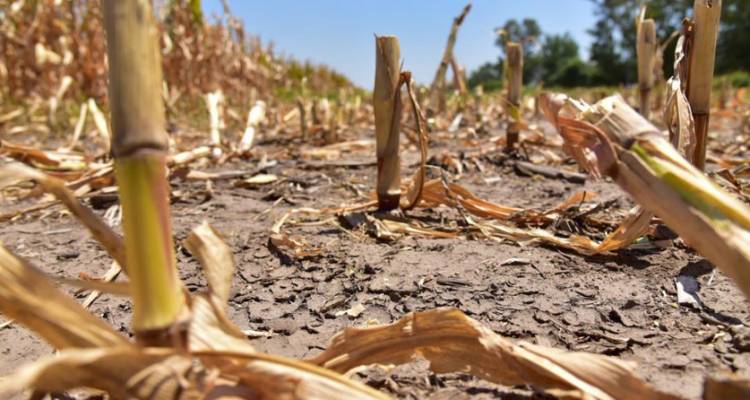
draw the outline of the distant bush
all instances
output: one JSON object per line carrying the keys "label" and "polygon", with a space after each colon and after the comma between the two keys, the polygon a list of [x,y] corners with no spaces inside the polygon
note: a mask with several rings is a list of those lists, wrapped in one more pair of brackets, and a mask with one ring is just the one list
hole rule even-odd
{"label": "distant bush", "polygon": [[502,72],[502,64],[488,62],[479,67],[477,70],[471,72],[468,83],[471,88],[474,88],[480,85],[487,91],[493,91],[501,89],[503,85]]}
{"label": "distant bush", "polygon": [[555,71],[550,71],[549,75],[546,76],[545,85],[568,88],[571,87],[583,87],[591,85],[595,71],[593,67],[579,58],[569,58],[560,63]]}
{"label": "distant bush", "polygon": [[714,88],[719,89],[723,83],[724,80],[728,80],[732,87],[736,88],[745,87],[750,87],[750,73],[743,71],[736,71],[730,73],[719,76],[716,77],[714,81]]}

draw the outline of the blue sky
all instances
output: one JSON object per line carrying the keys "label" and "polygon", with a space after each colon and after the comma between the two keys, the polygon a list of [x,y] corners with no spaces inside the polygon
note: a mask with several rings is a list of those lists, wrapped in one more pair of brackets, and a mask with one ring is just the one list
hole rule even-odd
{"label": "blue sky", "polygon": [[[326,64],[345,74],[358,85],[367,89],[371,88],[374,77],[374,34],[396,34],[400,40],[405,69],[411,70],[416,80],[424,84],[431,81],[440,60],[452,20],[461,10],[466,2],[461,0],[228,0],[233,13],[244,20],[248,32],[259,35],[264,42],[273,41],[277,50],[298,59]],[[470,71],[487,61],[495,60],[500,52],[494,45],[494,29],[511,18],[531,17],[537,19],[545,33],[570,33],[580,43],[582,56],[586,58],[591,40],[586,31],[595,24],[591,0],[475,0],[471,11],[460,31],[455,51],[458,61]],[[221,4],[219,0],[202,0],[207,16],[221,15]]]}

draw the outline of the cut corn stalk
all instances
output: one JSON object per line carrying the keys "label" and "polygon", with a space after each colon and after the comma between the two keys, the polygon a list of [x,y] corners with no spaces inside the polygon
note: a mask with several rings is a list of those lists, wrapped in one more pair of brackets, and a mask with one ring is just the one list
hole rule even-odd
{"label": "cut corn stalk", "polygon": [[521,127],[521,108],[523,77],[523,49],[519,43],[508,43],[506,50],[506,66],[507,90],[507,107],[509,108],[507,125],[506,142],[506,150],[511,151],[517,146]]}
{"label": "cut corn stalk", "polygon": [[695,0],[694,7],[694,20],[692,38],[692,42],[690,46],[690,68],[687,83],[687,94],[692,110],[696,132],[696,146],[693,161],[697,168],[701,170],[705,168],[706,151],[711,100],[716,54],[716,47],[719,34],[722,0]]}
{"label": "cut corn stalk", "polygon": [[259,127],[266,117],[266,104],[262,101],[257,101],[255,105],[249,110],[245,131],[242,137],[239,147],[239,153],[247,153],[251,148],[253,144]]}
{"label": "cut corn stalk", "polygon": [[654,70],[654,66],[657,48],[656,30],[655,21],[652,19],[640,19],[637,24],[637,47],[638,69],[638,75],[640,94],[640,112],[646,119],[650,119],[651,103],[651,92],[653,88],[655,79]]}
{"label": "cut corn stalk", "polygon": [[638,114],[619,96],[610,97],[592,105],[562,97],[544,96],[543,108],[570,147],[587,149],[591,157],[587,161],[597,169],[610,176],[643,207],[660,217],[689,244],[735,281],[746,297],[750,298],[750,208],[723,190],[689,162],[662,136],[659,130]]}
{"label": "cut corn stalk", "polygon": [[86,121],[86,117],[88,113],[88,106],[85,102],[81,106],[78,118],[74,128],[73,137],[70,142],[63,150],[68,151],[72,151],[76,146],[84,129]]}
{"label": "cut corn stalk", "polygon": [[140,341],[152,345],[182,345],[185,339],[183,319],[186,308],[182,287],[177,274],[172,240],[169,204],[169,186],[166,180],[166,170],[168,139],[165,131],[164,108],[161,95],[162,79],[160,56],[158,48],[158,33],[154,24],[150,0],[107,0],[103,4],[110,68],[110,102],[112,111],[113,143],[112,151],[115,158],[115,169],[123,215],[123,225],[126,253],[126,269],[130,277],[134,304],[133,328]]}
{"label": "cut corn stalk", "polygon": [[[458,31],[461,25],[471,9],[471,2],[463,8],[461,14],[454,19],[448,39],[444,50],[443,55],[434,79],[430,88],[430,108],[434,111],[442,112],[445,108],[445,85],[447,69],[452,62],[455,62],[453,50],[457,39]],[[454,75],[457,71],[454,64]]]}
{"label": "cut corn stalk", "polygon": [[460,65],[456,59],[455,54],[451,58],[451,68],[453,72],[454,82],[457,91],[462,95],[468,94],[468,90],[466,82],[466,76],[465,69]]}
{"label": "cut corn stalk", "polygon": [[210,140],[212,147],[212,157],[216,159],[220,158],[222,154],[221,143],[221,133],[225,128],[225,124],[223,114],[224,96],[221,91],[217,91],[206,94],[205,99],[209,114],[210,132]]}
{"label": "cut corn stalk", "polygon": [[394,36],[376,37],[376,63],[375,84],[373,94],[373,104],[375,116],[376,136],[376,151],[378,168],[377,185],[377,194],[380,208],[384,210],[391,210],[398,207],[401,193],[400,184],[400,170],[399,143],[402,109],[400,89],[400,49],[398,38]]}
{"label": "cut corn stalk", "polygon": [[112,145],[112,137],[109,129],[109,125],[106,118],[103,113],[99,108],[96,103],[94,99],[89,99],[87,103],[88,108],[91,113],[96,128],[105,146],[105,153],[110,153]]}
{"label": "cut corn stalk", "polygon": [[72,84],[74,79],[67,75],[63,77],[59,87],[54,96],[49,99],[49,121],[54,122],[56,118],[56,113],[60,103],[66,93]]}
{"label": "cut corn stalk", "polygon": [[300,127],[300,134],[303,139],[306,139],[308,135],[307,110],[307,106],[302,98],[299,98],[296,100],[299,117]]}

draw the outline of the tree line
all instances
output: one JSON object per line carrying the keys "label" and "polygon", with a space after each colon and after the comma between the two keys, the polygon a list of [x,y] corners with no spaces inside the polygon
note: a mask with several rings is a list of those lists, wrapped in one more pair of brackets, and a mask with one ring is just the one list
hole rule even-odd
{"label": "tree line", "polygon": [[[614,85],[633,83],[637,81],[636,34],[635,22],[642,0],[592,0],[596,20],[595,25],[586,32],[594,38],[589,49],[589,60],[583,60],[580,54],[580,47],[570,34],[545,34],[536,20],[529,18],[520,20],[512,19],[497,29],[496,44],[501,51],[497,61],[486,63],[471,73],[469,80],[470,86],[483,85],[485,89],[493,90],[502,86],[505,45],[511,41],[521,43],[525,54],[524,83],[563,87]],[[723,0],[721,32],[717,50],[717,74],[723,74],[750,70],[750,10],[750,0]],[[693,0],[649,0],[644,3],[648,6],[647,17],[656,20],[658,41],[666,42],[674,32],[681,29],[683,19],[692,15]],[[672,74],[675,42],[673,40],[666,48],[664,55],[664,68],[666,77]],[[750,82],[736,82],[747,86]]]}

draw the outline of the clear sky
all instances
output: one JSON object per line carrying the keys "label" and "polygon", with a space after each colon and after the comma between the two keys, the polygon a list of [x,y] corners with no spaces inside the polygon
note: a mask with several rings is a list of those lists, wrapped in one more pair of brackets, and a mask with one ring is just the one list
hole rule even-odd
{"label": "clear sky", "polygon": [[[412,71],[416,80],[421,83],[431,82],[440,60],[453,18],[458,15],[466,2],[462,0],[228,0],[233,13],[244,20],[248,32],[260,35],[264,43],[269,40],[274,42],[276,50],[297,59],[326,64],[345,74],[356,84],[367,89],[371,88],[374,80],[374,34],[396,34],[400,40],[404,68]],[[474,0],[472,10],[460,30],[455,50],[457,60],[470,71],[487,61],[494,61],[500,53],[494,45],[494,30],[508,19],[529,17],[536,18],[545,33],[570,33],[580,44],[582,57],[586,57],[591,39],[585,31],[594,25],[593,7],[590,0]],[[207,16],[221,15],[221,4],[219,0],[202,0]]]}

